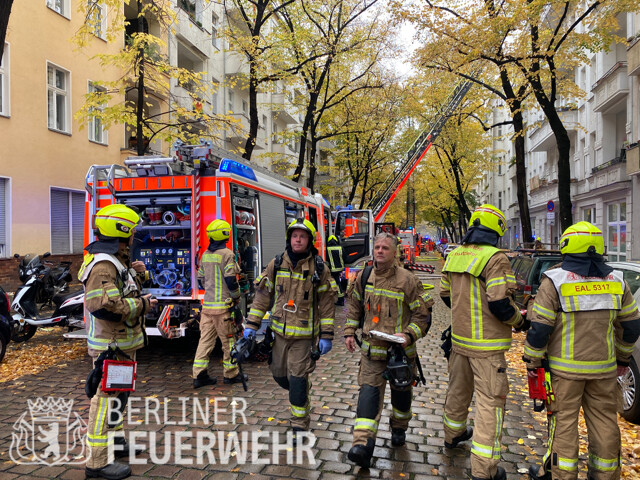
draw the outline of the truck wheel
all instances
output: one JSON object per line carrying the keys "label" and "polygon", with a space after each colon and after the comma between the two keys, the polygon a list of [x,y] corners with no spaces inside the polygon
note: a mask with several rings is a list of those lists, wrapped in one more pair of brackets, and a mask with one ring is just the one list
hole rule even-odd
{"label": "truck wheel", "polygon": [[627,374],[617,378],[622,390],[624,410],[621,412],[621,416],[630,422],[636,423],[640,423],[640,372],[634,358],[631,358],[629,370]]}
{"label": "truck wheel", "polygon": [[22,326],[15,322],[11,338],[14,342],[18,343],[26,341],[30,339],[36,332],[37,326],[26,323]]}

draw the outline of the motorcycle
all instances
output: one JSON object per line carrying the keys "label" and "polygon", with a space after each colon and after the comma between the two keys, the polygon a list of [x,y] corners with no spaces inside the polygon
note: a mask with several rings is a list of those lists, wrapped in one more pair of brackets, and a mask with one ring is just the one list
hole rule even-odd
{"label": "motorcycle", "polygon": [[[59,326],[66,326],[70,329],[84,327],[84,290],[80,289],[76,291],[66,293],[62,292],[66,287],[67,276],[69,267],[66,265],[67,275],[64,272],[65,266],[51,278],[51,268],[41,262],[38,256],[31,258],[25,256],[21,261],[19,269],[24,284],[18,288],[11,304],[12,316],[12,334],[11,339],[16,342],[26,341],[34,335],[38,327]],[[49,282],[48,278],[55,279],[49,283],[54,286],[49,302],[55,309],[53,313],[41,315],[39,311],[42,307],[38,308],[38,300],[46,292],[47,286],[45,282]],[[49,256],[45,254],[43,258]]]}
{"label": "motorcycle", "polygon": [[7,345],[11,339],[11,329],[12,331],[10,312],[9,304],[10,306],[9,297],[0,286],[0,363],[3,359],[6,352]]}
{"label": "motorcycle", "polygon": [[[52,301],[53,296],[57,294],[68,290],[68,283],[73,279],[70,270],[72,262],[66,261],[61,262],[57,265],[47,261],[41,262],[40,256],[33,256],[27,253],[20,261],[18,267],[19,280],[26,283],[33,274],[37,273],[41,278],[42,282],[38,282],[38,289],[36,297],[36,303],[41,304],[40,310],[46,307],[53,308]],[[42,255],[43,260],[50,256],[50,252],[47,252]],[[13,258],[20,258],[19,254],[15,254]]]}

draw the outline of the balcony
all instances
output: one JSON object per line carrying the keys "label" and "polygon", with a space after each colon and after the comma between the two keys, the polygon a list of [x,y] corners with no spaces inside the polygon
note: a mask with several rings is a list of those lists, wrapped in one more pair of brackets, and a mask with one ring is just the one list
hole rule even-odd
{"label": "balcony", "polygon": [[[545,119],[539,127],[532,129],[529,135],[529,139],[531,151],[540,152],[545,152],[554,149],[556,146],[556,141],[555,136],[550,126],[549,122]],[[578,117],[578,110],[559,108],[557,110],[565,128],[568,132],[577,130],[579,128]]]}
{"label": "balcony", "polygon": [[595,102],[594,111],[602,113],[616,113],[626,105],[620,105],[626,98],[629,92],[627,69],[627,62],[618,62],[601,78],[596,83],[592,88],[595,93]]}
{"label": "balcony", "polygon": [[640,75],[640,37],[636,37],[631,43],[630,41],[631,46],[627,49],[628,73],[630,75]]}
{"label": "balcony", "polygon": [[626,158],[622,157],[615,157],[614,159],[592,168],[592,174],[589,179],[590,189],[592,190],[596,188],[609,187],[616,188],[613,186],[617,183],[629,180],[626,168]]}
{"label": "balcony", "polygon": [[298,123],[296,118],[298,114],[294,105],[290,101],[288,97],[285,93],[277,93],[272,95],[273,113],[276,115],[278,119],[288,124],[293,124]]}
{"label": "balcony", "polygon": [[[232,113],[231,116],[237,123],[227,134],[226,141],[232,145],[234,149],[239,147],[244,148],[248,137],[249,127],[249,119],[244,113]],[[260,138],[264,139],[264,136],[261,136],[259,131],[254,148],[255,151],[264,150],[265,142]]]}
{"label": "balcony", "polygon": [[249,76],[249,65],[248,60],[244,54],[235,52],[228,52],[226,59],[225,66],[225,74],[228,76]]}
{"label": "balcony", "polygon": [[627,165],[627,175],[636,175],[640,173],[640,148],[637,142],[626,151]]}

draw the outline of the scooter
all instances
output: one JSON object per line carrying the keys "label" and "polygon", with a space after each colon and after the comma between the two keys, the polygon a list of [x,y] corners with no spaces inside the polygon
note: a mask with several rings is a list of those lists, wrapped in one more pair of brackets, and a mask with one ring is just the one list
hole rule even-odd
{"label": "scooter", "polygon": [[11,339],[11,333],[12,329],[11,324],[11,320],[9,306],[10,304],[8,296],[0,286],[0,363],[3,359],[6,352],[7,345]]}
{"label": "scooter", "polygon": [[12,340],[16,342],[26,341],[34,335],[38,327],[59,326],[67,326],[71,329],[76,328],[84,328],[84,293],[83,289],[67,293],[58,292],[53,294],[51,301],[55,309],[53,313],[43,315],[39,314],[39,309],[37,303],[38,296],[44,287],[43,283],[49,268],[41,263],[37,256],[27,264],[24,275],[30,275],[24,284],[18,288],[11,304],[12,316]]}
{"label": "scooter", "polygon": [[[38,289],[36,297],[36,303],[41,304],[40,309],[47,307],[53,308],[52,301],[53,296],[57,294],[68,290],[68,283],[73,279],[70,270],[72,262],[66,261],[61,262],[57,265],[45,260],[41,263],[40,256],[27,254],[23,256],[18,265],[19,280],[25,283],[34,275],[38,275],[42,281],[38,283]],[[42,255],[42,259],[45,259],[51,255],[49,251]],[[15,253],[14,258],[19,259],[20,255]]]}

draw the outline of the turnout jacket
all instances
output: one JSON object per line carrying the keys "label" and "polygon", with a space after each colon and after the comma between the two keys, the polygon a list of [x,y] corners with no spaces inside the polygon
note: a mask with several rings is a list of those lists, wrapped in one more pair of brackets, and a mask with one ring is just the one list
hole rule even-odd
{"label": "turnout jacket", "polygon": [[529,316],[532,323],[527,335],[523,357],[529,362],[529,368],[539,366],[546,352],[550,368],[558,376],[570,379],[592,379],[616,377],[616,365],[628,365],[636,341],[640,334],[640,314],[635,301],[620,271],[615,270],[605,278],[595,277],[585,277],[560,268],[554,268],[545,272]]}
{"label": "turnout jacket", "polygon": [[[271,329],[276,334],[289,339],[307,339],[312,337],[312,326],[315,308],[315,321],[313,337],[333,340],[334,332],[335,303],[338,287],[326,266],[319,275],[320,279],[318,284],[314,286],[312,280],[315,269],[315,260],[312,254],[298,261],[294,269],[287,252],[282,255],[282,263],[276,272],[275,259],[271,260],[265,269],[255,280],[256,292],[247,320],[247,326],[255,330],[259,329],[265,313],[270,310]],[[314,306],[314,287],[316,291],[316,303]]]}
{"label": "turnout jacket", "polygon": [[451,309],[451,327],[452,350],[469,357],[488,357],[500,351],[510,350],[512,337],[512,327],[519,327],[523,320],[521,315],[512,298],[516,288],[515,277],[507,256],[491,245],[466,244],[453,250],[449,253],[442,273],[440,285],[440,296]]}
{"label": "turnout jacket", "polygon": [[128,253],[119,252],[115,255],[105,254],[87,254],[80,270],[79,279],[84,283],[85,291],[84,303],[87,322],[87,338],[89,354],[94,356],[107,349],[110,342],[115,340],[121,350],[136,350],[144,346],[144,314],[149,308],[149,301],[139,296],[143,277],[130,268],[130,261]]}
{"label": "turnout jacket", "polygon": [[204,285],[205,291],[203,303],[203,311],[208,311],[217,314],[224,314],[230,312],[229,307],[233,306],[234,300],[240,297],[240,292],[236,274],[240,274],[240,269],[231,250],[227,248],[222,248],[212,252],[208,249],[203,253],[198,271],[198,278],[204,281]]}
{"label": "turnout jacket", "polygon": [[381,270],[374,266],[363,292],[362,281],[363,270],[360,272],[350,287],[348,293],[348,310],[344,333],[345,337],[355,335],[361,314],[364,314],[361,350],[363,354],[374,360],[387,360],[387,352],[390,342],[371,337],[369,331],[375,330],[390,334],[401,333],[408,335],[411,341],[405,349],[406,354],[412,358],[416,356],[416,342],[428,332],[431,324],[431,309],[434,303],[432,298],[424,289],[420,281],[415,275],[394,263],[391,267]]}

